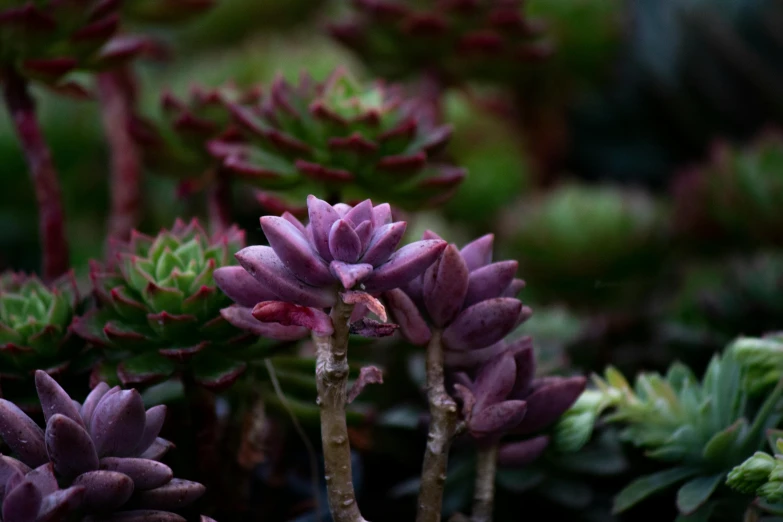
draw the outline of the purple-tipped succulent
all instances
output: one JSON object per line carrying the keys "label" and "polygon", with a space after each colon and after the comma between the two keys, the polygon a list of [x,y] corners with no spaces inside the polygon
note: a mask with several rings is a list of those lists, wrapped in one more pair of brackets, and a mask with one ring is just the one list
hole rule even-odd
{"label": "purple-tipped succulent", "polygon": [[[0,398],[0,435],[16,458],[0,456],[0,498],[3,502],[3,518],[4,522],[48,520],[61,520],[64,512],[79,508],[80,512],[105,516],[130,517],[129,509],[159,510],[161,519],[177,520],[164,513],[194,502],[204,493],[204,487],[198,483],[174,479],[170,468],[158,461],[172,445],[158,436],[166,416],[166,406],[156,406],[145,411],[141,397],[136,390],[125,390],[102,383],[95,387],[82,405],[75,401],[45,372],[39,370],[36,374],[36,385],[46,425],[45,431],[12,403]],[[58,484],[67,488],[58,491]]]}
{"label": "purple-tipped succulent", "polygon": [[534,435],[555,422],[576,400],[585,388],[586,381],[584,377],[549,377],[535,378],[536,366],[533,347],[528,337],[508,344],[503,340],[494,346],[498,353],[474,371],[456,372],[452,376],[454,394],[462,400],[469,433],[480,444],[494,444],[507,435],[520,435],[527,438],[501,445],[499,449],[499,462],[508,465],[524,465],[534,460],[545,450],[549,442],[548,435]]}
{"label": "purple-tipped succulent", "polygon": [[[368,305],[371,310],[376,302],[371,296],[400,287],[421,274],[436,260],[447,244],[439,239],[422,240],[396,249],[405,231],[406,223],[393,221],[389,204],[375,205],[368,199],[352,207],[345,204],[332,205],[311,195],[308,199],[309,224],[305,226],[291,214],[286,213],[281,217],[261,217],[261,225],[271,246],[253,246],[242,249],[236,255],[241,267],[224,267],[215,271],[215,279],[219,287],[239,305],[229,315],[249,317],[248,312],[259,321],[305,326],[320,334],[329,334],[332,330],[331,320],[321,309],[333,307],[339,299],[354,304]],[[236,319],[233,324],[242,326]]]}
{"label": "purple-tipped succulent", "polygon": [[[485,361],[497,352],[491,346],[501,340],[530,315],[531,310],[515,297],[525,284],[515,277],[517,261],[492,262],[492,251],[494,236],[490,234],[475,240],[459,250],[454,244],[448,245],[439,259],[420,276],[399,288],[386,291],[384,297],[393,318],[406,338],[413,344],[424,345],[430,340],[432,328],[441,330],[447,365],[470,366]],[[438,238],[435,234],[429,231],[424,234],[424,239]]]}

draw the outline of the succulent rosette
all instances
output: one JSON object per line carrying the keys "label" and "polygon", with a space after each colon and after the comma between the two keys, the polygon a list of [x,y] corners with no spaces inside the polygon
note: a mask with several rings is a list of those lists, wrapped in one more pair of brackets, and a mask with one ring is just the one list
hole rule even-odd
{"label": "succulent rosette", "polygon": [[343,204],[332,205],[311,195],[307,200],[309,219],[307,227],[287,212],[282,217],[266,216],[261,218],[261,225],[270,246],[249,246],[235,253],[241,267],[226,267],[216,270],[215,277],[221,289],[238,304],[223,315],[242,318],[230,320],[238,326],[246,325],[250,316],[261,322],[305,327],[324,336],[333,332],[331,319],[322,309],[334,307],[339,300],[364,307],[385,318],[383,307],[373,296],[403,285],[426,270],[445,249],[445,242],[437,239],[418,241],[396,250],[406,229],[406,222],[393,222],[389,204],[375,205],[368,199],[354,206]]}
{"label": "succulent rosette", "polygon": [[529,437],[523,440],[501,444],[498,455],[499,463],[507,465],[525,465],[536,459],[549,446],[550,436],[544,435],[530,436],[553,424],[570,408],[585,389],[586,379],[582,377],[549,377],[535,378],[536,366],[534,350],[528,337],[511,343],[501,342],[496,346],[501,352],[473,371],[454,373],[451,379],[454,383],[454,395],[461,398],[465,406],[468,432],[480,444],[494,444],[507,435],[520,435]]}
{"label": "succulent rosette", "polygon": [[91,273],[95,294],[102,306],[74,320],[74,329],[79,335],[103,348],[106,358],[103,373],[111,373],[115,364],[117,376],[125,384],[150,383],[167,378],[176,372],[185,373],[203,386],[218,390],[231,384],[244,370],[242,349],[255,341],[255,337],[235,329],[220,315],[220,310],[230,304],[230,300],[217,288],[213,276],[215,270],[232,262],[231,254],[244,246],[244,233],[234,227],[210,237],[194,219],[188,224],[178,220],[171,230],[163,230],[154,238],[135,232],[128,243],[116,243],[112,258],[107,265],[92,264]]}
{"label": "succulent rosette", "polygon": [[4,2],[0,10],[0,36],[2,40],[2,66],[15,68],[19,74],[55,87],[63,87],[63,81],[67,74],[74,71],[99,70],[115,65],[132,57],[143,50],[145,43],[140,38],[115,36],[119,23],[119,2],[107,0],[74,0],[68,1],[48,0],[33,2],[18,0]]}
{"label": "succulent rosette", "polygon": [[[384,299],[393,318],[408,341],[416,345],[424,345],[429,342],[433,329],[441,330],[446,364],[456,367],[472,367],[485,362],[504,349],[497,343],[533,313],[516,296],[524,286],[524,281],[515,277],[518,265],[515,260],[492,262],[494,235],[488,234],[469,243],[460,250],[453,244],[448,245],[440,258],[421,275],[408,283],[384,293]],[[430,240],[439,237],[428,230],[423,237]]]}
{"label": "succulent rosette", "polygon": [[178,510],[197,500],[204,493],[204,487],[197,483],[173,478],[172,469],[158,461],[172,445],[158,436],[165,419],[166,406],[156,406],[145,411],[141,395],[135,390],[121,390],[102,383],[95,387],[82,404],[72,400],[62,388],[42,370],[36,373],[36,384],[46,423],[45,431],[12,403],[0,398],[0,434],[15,457],[0,456],[0,498],[3,520],[7,522],[26,522],[63,520],[72,513],[97,516],[109,520],[142,520],[185,521],[182,517],[168,512]]}
{"label": "succulent rosette", "polygon": [[358,55],[376,73],[385,78],[407,77],[423,72],[436,73],[443,82],[451,83],[474,79],[496,81],[507,81],[515,79],[526,62],[535,61],[550,55],[550,45],[541,39],[542,25],[525,18],[522,0],[353,0],[354,16],[349,20],[331,25],[330,30],[333,37]]}
{"label": "succulent rosette", "polygon": [[50,284],[45,284],[35,276],[20,273],[6,272],[0,276],[0,379],[3,385],[3,394],[19,400],[25,399],[10,391],[15,382],[29,381],[36,369],[43,369],[52,374],[60,374],[80,362],[78,357],[82,352],[83,342],[69,332],[69,328],[78,303],[78,293],[73,274],[69,273]]}

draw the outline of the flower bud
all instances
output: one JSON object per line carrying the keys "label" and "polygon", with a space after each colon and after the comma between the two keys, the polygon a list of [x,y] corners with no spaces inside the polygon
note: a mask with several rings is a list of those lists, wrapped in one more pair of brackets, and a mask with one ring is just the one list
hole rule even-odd
{"label": "flower bud", "polygon": [[[755,454],[730,472],[727,479],[727,485],[736,490],[746,494],[753,494],[768,481],[770,474],[776,466],[776,460],[768,454],[761,452],[756,452]],[[778,482],[782,487],[783,482]],[[780,494],[783,495],[783,489]]]}

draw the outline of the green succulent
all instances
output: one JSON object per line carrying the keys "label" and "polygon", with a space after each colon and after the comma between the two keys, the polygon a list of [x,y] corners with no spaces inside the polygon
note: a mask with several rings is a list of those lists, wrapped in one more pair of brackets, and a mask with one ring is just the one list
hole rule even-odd
{"label": "green succulent", "polygon": [[759,451],[731,471],[728,476],[727,486],[744,494],[753,495],[758,497],[756,504],[760,510],[775,515],[783,515],[783,438],[783,430],[769,430],[768,441],[772,455]]}
{"label": "green succulent", "polygon": [[516,223],[510,233],[510,248],[514,257],[520,261],[521,269],[534,283],[529,286],[530,293],[541,299],[564,299],[577,302],[589,299],[591,304],[601,300],[617,301],[624,294],[638,296],[638,286],[628,283],[644,283],[655,280],[651,272],[659,267],[664,248],[663,212],[657,202],[644,193],[627,191],[609,187],[587,187],[575,185],[565,185],[519,206],[520,210],[507,218]]}
{"label": "green succulent", "polygon": [[233,263],[233,253],[244,246],[244,233],[233,227],[210,238],[195,220],[188,224],[178,220],[171,230],[163,230],[154,238],[135,232],[128,243],[115,243],[111,260],[105,266],[94,262],[90,269],[94,292],[100,303],[99,307],[76,319],[73,328],[82,337],[103,348],[106,360],[100,371],[106,377],[115,372],[123,384],[149,384],[169,377],[176,372],[183,373],[206,387],[219,389],[231,384],[245,370],[245,363],[239,360],[238,350],[246,346],[254,339],[231,326],[221,315],[220,310],[230,305],[232,301],[218,289],[213,278],[214,269]]}
{"label": "green succulent", "polygon": [[783,384],[779,384],[759,400],[754,400],[748,390],[748,373],[734,346],[730,346],[723,354],[714,356],[700,382],[686,366],[674,363],[665,375],[644,372],[638,376],[633,387],[613,368],[608,369],[604,378],[595,377],[597,391],[587,392],[585,399],[577,402],[571,412],[566,414],[556,430],[556,440],[574,450],[581,443],[602,411],[612,410],[604,419],[622,425],[622,439],[644,450],[647,457],[668,464],[664,470],[634,480],[615,497],[614,512],[623,512],[648,497],[678,484],[677,507],[684,520],[707,520],[718,505],[744,510],[750,499],[728,497],[719,490],[731,470],[764,446],[768,429],[777,426],[782,417],[778,409],[783,391]]}

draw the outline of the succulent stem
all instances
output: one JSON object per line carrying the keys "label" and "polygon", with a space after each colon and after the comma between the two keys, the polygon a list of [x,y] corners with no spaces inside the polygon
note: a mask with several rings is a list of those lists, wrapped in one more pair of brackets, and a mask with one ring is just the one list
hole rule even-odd
{"label": "succulent stem", "polygon": [[448,462],[448,454],[457,423],[457,404],[447,393],[444,381],[444,356],[441,341],[441,331],[433,330],[427,349],[427,357],[426,366],[428,399],[431,418],[423,464],[416,522],[439,522],[441,518],[442,502]]}
{"label": "succulent stem", "polygon": [[214,179],[208,189],[208,212],[210,228],[210,232],[217,233],[226,229],[230,226],[231,220],[231,186],[228,174],[223,168],[217,168],[214,173]]}
{"label": "succulent stem", "polygon": [[3,73],[4,97],[7,108],[11,116],[33,180],[39,213],[39,224],[41,247],[43,254],[43,277],[49,281],[65,273],[69,267],[69,254],[65,231],[64,215],[59,181],[51,155],[37,120],[35,103],[30,95],[27,81],[12,67],[7,67]]}
{"label": "succulent stem", "polygon": [[472,517],[472,522],[492,522],[495,480],[497,465],[498,444],[492,444],[492,445],[480,448],[477,457],[477,466]]}
{"label": "succulent stem", "polygon": [[185,396],[187,402],[191,433],[195,436],[195,473],[201,483],[205,485],[210,493],[208,502],[224,498],[220,493],[221,478],[218,443],[218,421],[214,393],[198,385],[189,372],[184,372],[182,378]]}
{"label": "succulent stem", "polygon": [[111,155],[110,185],[111,205],[108,236],[123,240],[129,240],[131,230],[137,227],[140,213],[141,195],[142,165],[138,148],[130,133],[135,101],[132,71],[126,67],[116,70],[99,74],[97,83],[103,123]]}
{"label": "succulent stem", "polygon": [[358,506],[352,480],[351,454],[346,421],[347,383],[349,371],[347,356],[349,333],[349,321],[353,306],[345,303],[338,299],[338,303],[331,309],[331,316],[334,332],[331,336],[312,335],[317,349],[316,378],[320,410],[322,442],[325,466],[325,478],[330,509],[335,522],[364,522]]}

